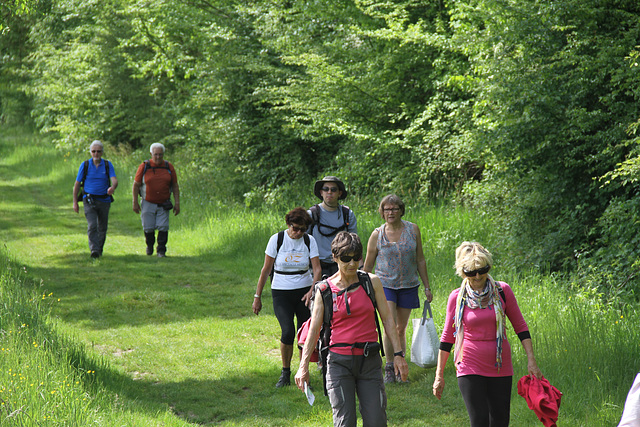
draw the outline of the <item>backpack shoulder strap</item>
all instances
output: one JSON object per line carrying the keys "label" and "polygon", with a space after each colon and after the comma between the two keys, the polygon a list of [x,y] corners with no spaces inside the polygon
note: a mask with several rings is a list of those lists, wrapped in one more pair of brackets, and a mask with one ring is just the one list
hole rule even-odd
{"label": "backpack shoulder strap", "polygon": [[87,176],[89,165],[89,160],[90,161],[89,159],[84,161],[84,163],[83,174],[81,184],[84,185]]}
{"label": "backpack shoulder strap", "polygon": [[303,235],[304,242],[309,252],[310,252],[310,240],[309,235],[305,232]]}
{"label": "backpack shoulder strap", "polygon": [[311,213],[312,223],[310,229],[310,234],[312,234],[315,226],[319,223],[319,208],[318,204],[316,204],[309,208]]}
{"label": "backpack shoulder strap", "polygon": [[110,166],[110,162],[109,161],[105,159],[105,168],[107,183],[107,184],[109,187],[111,182],[110,178],[110,174],[109,170]]}
{"label": "backpack shoulder strap", "polygon": [[374,307],[377,309],[377,302],[375,297],[375,293],[373,287],[369,274],[366,272],[358,270],[358,275],[361,285],[371,300]]}
{"label": "backpack shoulder strap", "polygon": [[276,254],[276,258],[278,253],[283,243],[284,239],[284,230],[283,230],[279,232],[278,231],[277,239]]}
{"label": "backpack shoulder strap", "polygon": [[358,270],[357,272],[361,285],[369,297],[373,305],[375,312],[374,314],[375,318],[378,335],[380,346],[380,353],[384,358],[384,349],[383,342],[382,333],[378,317],[378,308],[374,289],[369,275],[367,272]]}
{"label": "backpack shoulder strap", "polygon": [[[325,281],[320,281],[317,285],[321,292],[324,307],[324,311],[323,322],[326,326],[330,328],[331,321],[333,313],[333,293],[329,284]],[[328,345],[328,343],[325,344]]]}
{"label": "backpack shoulder strap", "polygon": [[350,209],[349,207],[345,205],[341,205],[342,211],[343,213],[344,229],[348,231],[348,227],[350,223]]}

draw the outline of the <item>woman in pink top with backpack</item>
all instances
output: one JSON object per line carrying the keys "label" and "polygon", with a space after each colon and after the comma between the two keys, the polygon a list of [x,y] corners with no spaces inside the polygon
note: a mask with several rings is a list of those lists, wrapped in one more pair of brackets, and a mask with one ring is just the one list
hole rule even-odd
{"label": "woman in pink top with backpack", "polygon": [[530,334],[511,287],[503,282],[497,282],[488,274],[492,265],[492,254],[477,242],[463,242],[456,250],[456,272],[463,280],[461,287],[451,292],[448,300],[445,324],[442,334],[438,362],[432,393],[440,400],[444,387],[444,368],[453,346],[459,388],[466,405],[472,427],[480,426],[500,427],[509,425],[513,369],[510,348],[506,335],[506,318],[508,317],[523,346],[528,358],[528,373],[540,379],[542,374],[536,363]]}
{"label": "woman in pink top with backpack", "polygon": [[[365,290],[358,274],[358,267],[362,258],[363,246],[357,234],[343,231],[337,234],[331,245],[333,259],[338,264],[338,272],[316,286],[316,293],[309,331],[303,349],[300,366],[295,377],[296,384],[302,391],[309,380],[309,361],[317,343],[324,316],[324,304],[321,287],[330,286],[333,300],[331,324],[331,335],[327,362],[326,387],[332,408],[334,427],[357,427],[356,394],[363,424],[368,427],[383,427],[387,425],[386,406],[387,402],[381,367],[382,363],[376,320],[376,311],[372,299]],[[377,308],[385,330],[396,331],[396,326],[388,308],[381,282],[375,275],[364,273],[370,279]],[[408,368],[398,335],[394,333],[389,337],[392,343],[395,371],[406,381]]]}

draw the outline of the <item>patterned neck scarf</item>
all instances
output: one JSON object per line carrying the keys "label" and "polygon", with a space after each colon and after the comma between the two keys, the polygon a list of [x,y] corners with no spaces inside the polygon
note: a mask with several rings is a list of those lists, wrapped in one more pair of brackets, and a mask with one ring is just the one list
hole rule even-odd
{"label": "patterned neck scarf", "polygon": [[467,278],[463,280],[456,302],[456,310],[454,315],[455,333],[454,332],[455,339],[454,358],[456,366],[462,362],[463,356],[464,326],[462,321],[465,308],[472,309],[484,309],[493,304],[496,318],[496,361],[495,365],[499,371],[502,365],[502,352],[503,342],[506,336],[504,307],[501,299],[499,295],[498,287],[492,277],[489,275],[484,289],[480,292],[474,291],[471,287]]}

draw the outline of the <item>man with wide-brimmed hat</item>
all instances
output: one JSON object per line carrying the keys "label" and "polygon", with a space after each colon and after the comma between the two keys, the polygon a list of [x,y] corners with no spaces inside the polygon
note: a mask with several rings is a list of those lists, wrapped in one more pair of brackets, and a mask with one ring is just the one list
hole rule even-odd
{"label": "man with wide-brimmed hat", "polygon": [[332,276],[338,269],[337,265],[333,260],[331,250],[331,245],[336,234],[340,231],[346,230],[350,232],[357,233],[357,226],[355,214],[346,206],[340,204],[340,200],[344,200],[348,193],[343,182],[338,178],[334,176],[326,176],[321,180],[316,181],[314,188],[314,193],[322,202],[313,206],[309,209],[309,213],[313,219],[313,223],[310,227],[308,233],[314,237],[318,245],[319,255],[322,268],[322,275]]}

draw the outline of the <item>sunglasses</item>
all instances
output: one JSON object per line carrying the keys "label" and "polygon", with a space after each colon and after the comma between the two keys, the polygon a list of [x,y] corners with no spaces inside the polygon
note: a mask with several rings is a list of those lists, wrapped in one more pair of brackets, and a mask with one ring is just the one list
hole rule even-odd
{"label": "sunglasses", "polygon": [[337,192],[339,191],[338,187],[322,187],[322,191],[329,192]]}
{"label": "sunglasses", "polygon": [[100,153],[104,150],[91,150],[91,153]]}
{"label": "sunglasses", "polygon": [[356,261],[357,262],[361,260],[362,259],[362,255],[357,255],[351,256],[344,255],[339,257],[339,259],[344,263],[348,263],[352,260]]}
{"label": "sunglasses", "polygon": [[293,225],[290,225],[291,229],[294,231],[302,232],[306,231],[307,228],[305,227]]}
{"label": "sunglasses", "polygon": [[479,269],[473,270],[470,271],[464,268],[463,269],[463,273],[468,277],[474,277],[478,274],[482,275],[488,273],[491,267],[492,266],[487,265],[486,266]]}

